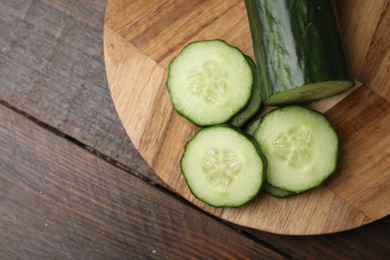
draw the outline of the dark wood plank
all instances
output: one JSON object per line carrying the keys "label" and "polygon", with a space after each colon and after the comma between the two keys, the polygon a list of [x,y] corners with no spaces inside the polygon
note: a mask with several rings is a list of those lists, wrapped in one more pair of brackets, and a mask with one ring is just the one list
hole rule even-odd
{"label": "dark wood plank", "polygon": [[390,215],[380,220],[365,226],[360,227],[356,229],[333,234],[317,236],[277,236],[269,233],[253,230],[245,231],[259,239],[268,241],[272,245],[289,254],[296,259],[319,259],[317,260],[338,259],[342,260],[349,259],[359,260],[376,259],[389,259],[390,253]]}
{"label": "dark wood plank", "polygon": [[181,201],[117,168],[64,138],[50,132],[11,110],[0,105],[0,214],[2,218],[0,225],[0,248],[4,255],[22,259],[60,259],[64,257],[78,259],[168,258],[249,258],[282,259],[281,255],[250,239],[212,218],[207,216]]}
{"label": "dark wood plank", "polygon": [[[69,137],[108,157],[114,162],[118,162],[151,179],[155,176],[143,161],[131,144],[116,115],[107,86],[103,61],[102,27],[103,23],[105,1],[75,0],[70,1],[52,0],[1,0],[0,8],[0,99],[8,104],[57,129]],[[31,201],[35,207],[15,202],[7,205],[21,214],[28,214],[21,220],[13,216],[7,216],[12,219],[11,225],[15,223],[24,228],[31,228],[24,230],[14,228],[12,233],[0,237],[0,258],[11,258],[13,253],[21,251],[24,256],[33,249],[64,257],[68,249],[68,258],[88,258],[94,243],[98,246],[102,256],[106,256],[113,245],[121,250],[115,256],[120,257],[131,251],[133,246],[126,244],[122,239],[128,236],[110,229],[112,225],[100,230],[100,222],[93,222],[98,228],[84,227],[94,219],[95,208],[106,207],[94,202],[106,197],[117,203],[125,206],[145,209],[157,219],[160,209],[165,212],[160,221],[165,228],[171,225],[170,215],[180,224],[178,229],[160,231],[186,240],[183,230],[189,227],[199,228],[208,237],[218,229],[214,225],[196,226],[191,220],[192,216],[177,210],[164,211],[163,206],[149,202],[144,205],[128,206],[133,204],[114,193],[129,194],[134,193],[122,187],[115,191],[97,192],[94,187],[105,187],[106,184],[95,184],[90,181],[105,181],[116,177],[118,182],[133,182],[133,178],[122,176],[123,172],[104,163],[106,171],[88,169],[95,175],[91,180],[84,179],[78,180],[77,170],[72,178],[93,198],[88,200],[82,197],[73,197],[74,191],[63,192],[64,197],[52,193],[62,191],[61,186],[53,184],[53,180],[41,178],[42,173],[32,173],[29,168],[17,169],[9,160],[7,166],[13,172],[29,173],[33,179],[30,190],[24,191],[14,188],[2,189],[7,183],[1,182],[0,211],[6,201],[3,192],[14,194]],[[358,229],[332,235],[305,237],[279,236],[262,232],[254,232],[254,236],[263,241],[300,258],[316,258],[322,255],[331,257],[370,256],[390,255],[388,241],[390,220],[387,218]],[[37,160],[32,149],[29,154],[18,158],[31,167],[46,166],[47,162]],[[74,213],[75,202],[86,202],[84,215],[78,215]],[[60,185],[68,184],[65,173],[51,170],[59,176],[57,181],[65,179]],[[34,232],[47,232],[50,231],[48,236],[38,237],[38,242],[34,242],[35,237]],[[11,154],[17,154],[26,148],[17,144]],[[68,229],[62,237],[54,232],[64,227]],[[90,154],[89,164],[96,159],[101,167],[101,160]],[[63,159],[53,158],[53,164],[64,164]],[[71,148],[64,150],[69,153],[76,149],[79,156],[81,148]],[[168,238],[164,245],[177,247]],[[155,248],[152,243],[150,248],[144,247],[146,254]],[[84,255],[73,255],[80,248],[84,251]],[[73,241],[72,237],[84,239],[81,247],[78,240]],[[0,176],[4,176],[3,170],[6,166],[2,161]],[[9,230],[10,226],[3,227],[5,222],[0,220],[0,227]],[[52,205],[62,205],[63,209],[52,209]],[[76,249],[63,247],[68,242]],[[52,143],[48,139],[45,144],[50,148]],[[177,203],[182,211],[188,209]],[[133,225],[129,232],[137,232]],[[195,239],[189,234],[189,243]],[[32,132],[25,136],[30,136],[37,133]],[[5,245],[5,238],[11,238]],[[176,216],[177,211],[184,216]],[[122,213],[109,213],[116,216]],[[189,210],[193,214],[199,211]],[[206,246],[211,241],[205,240]],[[3,150],[0,157],[4,159]],[[240,227],[232,226],[240,231]],[[151,225],[144,225],[151,229]]]}
{"label": "dark wood plank", "polygon": [[132,144],[119,121],[108,90],[103,59],[103,25],[105,1],[60,1],[39,1],[5,0],[0,2],[0,99],[40,120],[88,146],[156,182],[161,182],[142,159]]}

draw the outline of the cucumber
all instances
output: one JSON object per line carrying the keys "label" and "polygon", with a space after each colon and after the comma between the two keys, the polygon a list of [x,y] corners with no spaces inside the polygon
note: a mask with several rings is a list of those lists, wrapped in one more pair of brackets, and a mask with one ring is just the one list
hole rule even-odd
{"label": "cucumber", "polygon": [[250,65],[242,52],[237,48],[232,46],[221,40],[204,40],[190,43],[184,47],[182,51],[170,62],[168,69],[167,87],[173,107],[177,112],[198,126],[207,126],[219,124],[227,122],[244,109],[250,100],[253,84],[253,73]]}
{"label": "cucumber", "polygon": [[292,196],[298,194],[298,193],[293,192],[289,191],[274,187],[266,182],[267,183],[264,183],[263,189],[264,191],[272,196],[279,198],[284,198]]}
{"label": "cucumber", "polygon": [[253,136],[258,127],[260,123],[262,118],[259,118],[257,119],[251,123],[248,127],[247,132],[249,135]]}
{"label": "cucumber", "polygon": [[251,67],[254,77],[253,86],[252,91],[251,98],[246,108],[241,112],[234,116],[234,117],[230,122],[233,126],[240,127],[242,126],[258,112],[260,108],[262,103],[261,94],[261,89],[256,74],[257,72],[256,65],[252,59],[248,56],[245,56],[247,60]]}
{"label": "cucumber", "polygon": [[336,131],[324,115],[314,110],[302,106],[292,105],[273,110],[265,115],[262,119],[254,135],[259,144],[262,151],[267,159],[268,165],[266,176],[266,180],[271,186],[288,191],[299,193],[311,189],[320,185],[336,170],[339,151],[339,139]]}
{"label": "cucumber", "polygon": [[341,93],[352,87],[354,83],[349,72],[336,19],[329,0],[245,0],[246,7],[252,36],[253,45],[262,92],[263,103],[267,105],[278,105],[306,103]]}
{"label": "cucumber", "polygon": [[261,153],[258,145],[254,138],[237,128],[227,124],[203,128],[197,132],[189,142],[187,142],[181,161],[181,170],[188,186],[193,195],[206,203],[215,207],[237,207],[243,205],[253,199],[260,191],[264,180],[266,168],[266,161]]}
{"label": "cucumber", "polygon": [[[278,198],[283,198],[291,196],[296,194],[298,193],[296,193],[278,188],[272,186],[266,181],[263,186],[262,190],[271,195]],[[253,136],[257,129],[261,121],[261,118],[260,118],[258,119],[257,119],[250,124],[247,130],[247,133]]]}

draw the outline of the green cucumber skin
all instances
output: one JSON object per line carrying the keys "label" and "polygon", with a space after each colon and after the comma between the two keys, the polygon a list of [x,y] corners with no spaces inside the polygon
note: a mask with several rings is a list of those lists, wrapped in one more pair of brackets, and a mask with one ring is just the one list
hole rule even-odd
{"label": "green cucumber skin", "polygon": [[[334,131],[336,135],[337,139],[337,144],[336,155],[335,155],[337,159],[335,162],[333,170],[330,172],[326,179],[323,180],[315,184],[313,184],[311,188],[300,190],[290,190],[285,187],[282,187],[274,185],[269,184],[270,186],[289,192],[296,194],[302,193],[311,190],[320,186],[325,182],[333,175],[334,175],[337,170],[339,165],[340,153],[340,137],[338,133],[332,124],[327,120],[328,124]],[[289,107],[302,107],[309,110],[314,113],[326,118],[326,116],[322,113],[313,109],[300,105],[287,105],[289,106],[284,106],[273,110],[269,112],[262,117],[257,129],[254,131],[253,136],[256,136],[257,131],[259,131],[262,122],[264,122],[268,116],[272,115],[272,113],[274,113],[284,109],[289,109]],[[260,150],[262,149],[261,145],[258,146],[260,146]],[[262,189],[265,190],[265,188]],[[267,180],[267,175],[266,178]]]}
{"label": "green cucumber skin", "polygon": [[298,193],[297,193],[285,190],[275,187],[271,185],[266,182],[265,181],[263,190],[267,193],[274,197],[281,198],[286,198],[295,195],[300,194]]}
{"label": "green cucumber skin", "polygon": [[[190,46],[199,42],[206,42],[219,41],[227,45],[231,48],[233,48],[240,52],[245,57],[248,64],[252,71],[252,77],[254,81],[254,71],[252,70],[252,66],[249,62],[249,61],[246,57],[247,57],[242,51],[242,50],[232,45],[221,39],[213,39],[211,40],[204,40],[194,41],[187,44],[175,57],[169,64],[168,67],[168,77],[166,84],[166,88],[169,94],[171,101],[171,104],[173,104],[172,99],[171,99],[172,95],[169,78],[170,78],[171,73],[172,69],[171,68],[175,62],[176,58],[177,57],[182,54],[185,49]],[[212,122],[207,124],[203,124],[199,123],[194,120],[187,114],[181,111],[174,106],[173,107],[174,111],[175,111],[180,115],[185,118],[193,124],[199,127],[206,127],[214,125],[223,124],[230,121],[231,120],[237,115],[244,111],[247,107],[251,99],[251,97],[249,97],[247,102],[242,108],[238,110],[223,122]],[[209,111],[212,112],[214,111]]]}
{"label": "green cucumber skin", "polygon": [[241,134],[245,137],[252,143],[263,162],[263,168],[261,174],[262,182],[257,192],[250,198],[245,202],[241,204],[225,206],[226,205],[215,205],[211,204],[203,199],[198,197],[191,189],[191,185],[188,181],[183,171],[184,165],[183,167],[183,162],[181,159],[180,163],[181,171],[187,185],[190,191],[196,198],[205,203],[216,208],[235,208],[240,207],[248,203],[258,196],[261,192],[263,188],[265,181],[265,175],[267,168],[267,162],[266,158],[263,154],[258,143],[253,136],[250,135],[241,129],[237,127],[233,126],[229,124],[218,124],[220,125],[216,125],[205,127],[199,130],[185,145],[183,155],[185,152],[187,147],[190,143],[192,141],[195,139],[197,133],[205,129],[217,127],[226,127],[231,129]]}
{"label": "green cucumber skin", "polygon": [[245,56],[248,62],[252,69],[253,75],[253,87],[250,100],[248,103],[246,108],[233,117],[233,118],[230,122],[233,126],[240,127],[242,126],[249,120],[260,110],[262,103],[261,93],[261,89],[260,85],[258,81],[256,64],[254,62],[249,56]]}
{"label": "green cucumber skin", "polygon": [[[270,105],[266,100],[275,94],[307,84],[331,81],[351,81],[351,88],[353,84],[348,68],[336,20],[331,6],[331,2],[327,0],[282,0],[278,1],[272,0],[245,0],[252,37],[259,77],[262,87],[263,103]],[[306,100],[298,99],[289,101],[289,104],[307,102],[316,100]]]}
{"label": "green cucumber skin", "polygon": [[262,117],[261,117],[257,119],[256,119],[252,122],[251,123],[248,127],[247,129],[247,133],[252,136],[254,136],[254,134],[258,127],[261,121]]}

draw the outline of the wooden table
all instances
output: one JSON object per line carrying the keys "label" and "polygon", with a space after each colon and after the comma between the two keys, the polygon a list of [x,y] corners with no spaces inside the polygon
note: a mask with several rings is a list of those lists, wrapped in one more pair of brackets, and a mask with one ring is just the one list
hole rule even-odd
{"label": "wooden table", "polygon": [[[127,259],[163,258],[167,259],[190,258],[278,258],[388,259],[390,255],[390,216],[353,230],[320,236],[283,236],[238,226],[221,220],[197,208],[171,191],[146,164],[123,129],[113,105],[106,79],[103,52],[103,24],[106,2],[82,0],[1,0],[0,5],[0,245],[0,259],[7,259]],[[386,7],[383,16],[389,18],[389,1],[383,1]]]}

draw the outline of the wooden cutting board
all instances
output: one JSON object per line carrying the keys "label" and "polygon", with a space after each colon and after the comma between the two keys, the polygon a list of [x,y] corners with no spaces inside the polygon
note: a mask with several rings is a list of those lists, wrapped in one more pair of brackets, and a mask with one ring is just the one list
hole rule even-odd
{"label": "wooden cutting board", "polygon": [[192,196],[183,179],[179,165],[184,145],[198,129],[188,121],[173,111],[165,85],[168,63],[189,41],[220,38],[237,47],[253,58],[252,42],[244,2],[240,0],[212,0],[208,1],[192,0],[107,0],[104,34],[105,61],[109,86],[115,106],[123,125],[132,141],[146,161],[171,189],[195,205],[217,217],[244,226],[281,234],[323,234],[355,228],[383,217],[390,213],[390,51],[390,9],[388,0],[365,1],[361,0],[338,0],[336,5],[346,50],[349,56],[351,71],[361,84],[345,94],[310,104],[314,108],[325,113],[341,136],[341,157],[337,173],[322,186],[304,194],[284,199],[277,199],[263,193],[253,201],[240,208],[213,208],[201,202]]}

